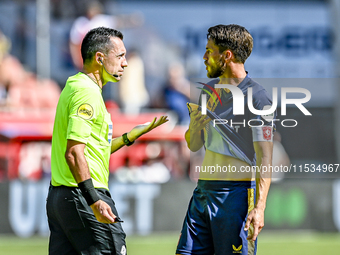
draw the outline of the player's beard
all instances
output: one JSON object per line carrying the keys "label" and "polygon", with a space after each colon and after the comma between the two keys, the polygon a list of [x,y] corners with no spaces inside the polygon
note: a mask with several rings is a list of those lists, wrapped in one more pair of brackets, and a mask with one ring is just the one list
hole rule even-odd
{"label": "player's beard", "polygon": [[219,77],[225,72],[226,68],[226,64],[222,56],[221,56],[219,60],[217,61],[217,65],[211,68],[210,73],[208,70],[207,77],[210,78],[215,78]]}

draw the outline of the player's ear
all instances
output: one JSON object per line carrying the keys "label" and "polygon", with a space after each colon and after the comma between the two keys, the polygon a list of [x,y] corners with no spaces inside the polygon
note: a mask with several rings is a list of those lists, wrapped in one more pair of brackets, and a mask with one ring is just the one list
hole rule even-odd
{"label": "player's ear", "polygon": [[226,50],[221,54],[223,54],[226,61],[228,61],[232,60],[233,56],[233,52],[230,50]]}

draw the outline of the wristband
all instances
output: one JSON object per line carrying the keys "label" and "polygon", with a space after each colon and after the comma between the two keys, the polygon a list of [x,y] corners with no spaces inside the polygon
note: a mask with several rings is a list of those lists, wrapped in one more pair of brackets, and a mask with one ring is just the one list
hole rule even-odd
{"label": "wristband", "polygon": [[96,202],[96,201],[100,200],[99,196],[98,196],[97,192],[94,187],[92,181],[92,179],[91,178],[79,183],[78,182],[78,186],[82,193],[82,194],[86,201],[89,206]]}
{"label": "wristband", "polygon": [[122,135],[123,139],[125,145],[128,146],[132,145],[134,142],[135,141],[132,142],[128,139],[127,134],[128,133],[125,133]]}

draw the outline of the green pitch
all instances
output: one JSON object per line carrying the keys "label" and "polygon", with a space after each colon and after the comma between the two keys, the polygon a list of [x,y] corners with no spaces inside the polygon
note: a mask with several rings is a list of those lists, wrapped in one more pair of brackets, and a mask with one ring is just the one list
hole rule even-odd
{"label": "green pitch", "polygon": [[[338,255],[340,248],[340,233],[328,233],[292,232],[268,232],[270,231],[261,233],[258,246],[258,255],[305,255],[318,255],[322,254],[333,255]],[[168,233],[160,233],[160,234],[142,237],[138,236],[131,236],[127,238],[128,255],[174,255],[175,250],[178,239],[178,234]],[[26,239],[10,236],[0,236],[0,255],[47,255],[47,238],[35,237]]]}

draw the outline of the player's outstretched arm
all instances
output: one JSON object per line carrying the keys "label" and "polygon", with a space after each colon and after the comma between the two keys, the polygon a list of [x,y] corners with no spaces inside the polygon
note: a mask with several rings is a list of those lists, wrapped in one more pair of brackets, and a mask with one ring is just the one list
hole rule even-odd
{"label": "player's outstretched arm", "polygon": [[[245,231],[249,230],[248,237],[247,239],[250,240],[255,241],[258,235],[261,231],[264,226],[264,213],[266,205],[267,196],[268,194],[271,181],[271,176],[270,167],[272,163],[273,142],[260,142],[254,142],[254,146],[256,154],[256,164],[260,171],[259,173],[256,173],[256,203],[254,208],[249,214],[245,226]],[[253,229],[249,228],[252,224]]]}
{"label": "player's outstretched arm", "polygon": [[[130,142],[134,142],[136,139],[163,124],[169,121],[167,116],[161,116],[157,121],[157,117],[154,118],[152,122],[149,122],[144,124],[138,125],[132,129],[128,134],[127,132],[127,137]],[[113,153],[125,145],[125,144],[122,137],[118,137],[112,141],[111,148],[111,153]]]}

